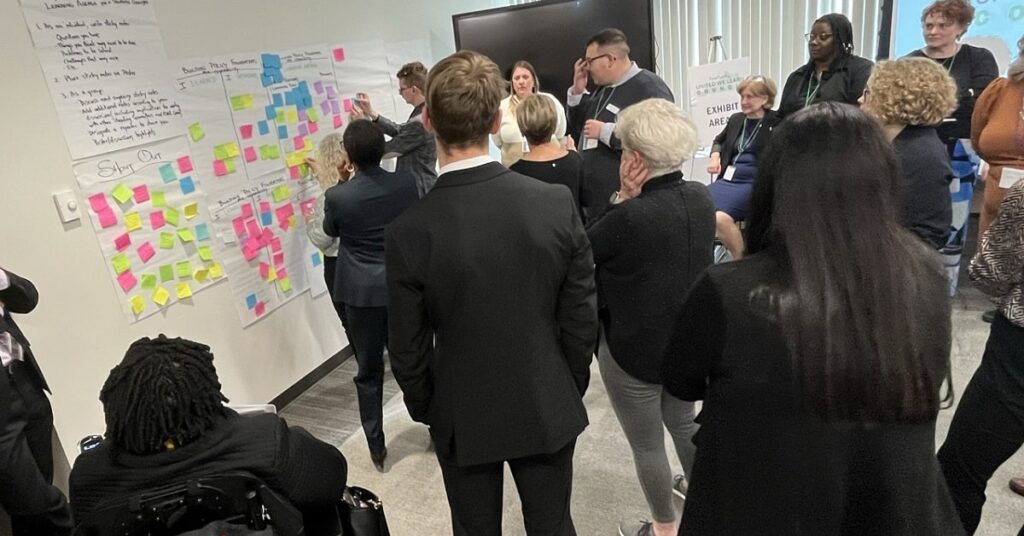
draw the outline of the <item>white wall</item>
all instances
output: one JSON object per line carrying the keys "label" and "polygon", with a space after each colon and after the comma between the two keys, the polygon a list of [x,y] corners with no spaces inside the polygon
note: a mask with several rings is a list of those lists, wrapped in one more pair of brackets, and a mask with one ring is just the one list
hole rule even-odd
{"label": "white wall", "polygon": [[[37,57],[16,0],[0,2],[0,72],[4,79],[0,101],[4,103],[0,147],[0,265],[31,279],[41,291],[39,308],[19,320],[52,388],[56,429],[69,456],[73,458],[77,440],[88,434],[102,432],[104,427],[98,392],[110,369],[120,361],[131,340],[160,333],[190,338],[211,345],[226,396],[234,403],[264,403],[274,397],[347,344],[327,295],[312,300],[307,292],[246,329],[242,329],[232,302],[231,286],[225,281],[194,296],[194,305],[178,304],[161,313],[129,326],[121,312],[90,224],[82,221],[66,227],[59,222],[51,197],[52,192],[76,188],[69,156]],[[281,49],[313,44],[371,39],[400,40],[429,36],[435,60],[454,51],[451,14],[504,5],[500,0],[454,0],[442,2],[415,2],[404,0],[153,0],[167,53],[171,59],[228,53]]]}

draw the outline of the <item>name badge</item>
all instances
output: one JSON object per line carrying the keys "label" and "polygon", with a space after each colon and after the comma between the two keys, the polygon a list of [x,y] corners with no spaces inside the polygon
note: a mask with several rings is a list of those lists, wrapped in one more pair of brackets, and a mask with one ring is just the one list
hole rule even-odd
{"label": "name badge", "polygon": [[618,114],[620,110],[620,108],[611,103],[607,104],[606,109],[607,110],[613,114]]}
{"label": "name badge", "polygon": [[592,138],[584,138],[582,150],[590,150],[596,148],[598,145],[599,140]]}
{"label": "name badge", "polygon": [[730,165],[726,169],[724,174],[723,175],[723,179],[728,181],[732,181],[735,171],[735,167]]}
{"label": "name badge", "polygon": [[1000,188],[1004,189],[1008,189],[1014,186],[1019,181],[1024,178],[1024,169],[1005,167],[1002,170],[999,185]]}

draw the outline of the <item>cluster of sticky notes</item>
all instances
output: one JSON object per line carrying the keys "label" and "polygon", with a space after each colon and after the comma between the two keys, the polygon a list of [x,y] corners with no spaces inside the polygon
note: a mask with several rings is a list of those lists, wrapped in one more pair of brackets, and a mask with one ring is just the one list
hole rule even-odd
{"label": "cluster of sticky notes", "polygon": [[261,56],[262,71],[261,76],[261,81],[263,88],[276,83],[280,83],[284,81],[283,74],[281,70],[281,64],[280,55],[268,53],[263,53]]}
{"label": "cluster of sticky notes", "polygon": [[277,214],[278,224],[282,231],[287,231],[290,229],[294,229],[296,225],[296,219],[294,209],[292,203],[288,203],[276,209],[275,213]]}
{"label": "cluster of sticky notes", "polygon": [[[240,205],[240,213],[232,222],[236,234],[246,261],[254,261],[264,248],[269,248],[272,262],[260,261],[258,268],[262,280],[268,282],[277,282],[282,291],[287,292],[293,289],[292,284],[284,265],[285,255],[280,238],[276,236],[270,226],[273,222],[272,212],[277,215],[279,227],[284,231],[294,228],[296,223],[294,208],[289,199],[290,191],[287,184],[281,184],[272,191],[275,201],[286,200],[285,204],[273,209],[270,202],[264,201],[259,202],[259,214],[255,212],[251,203]],[[250,311],[256,308],[256,301],[247,304]]]}
{"label": "cluster of sticky notes", "polygon": [[265,302],[261,300],[253,293],[246,296],[245,300],[247,309],[254,312],[257,317],[261,316],[265,313],[266,307]]}
{"label": "cluster of sticky notes", "polygon": [[216,176],[224,176],[236,172],[237,168],[236,159],[242,155],[241,150],[237,142],[228,142],[214,146],[213,151],[214,160],[213,163],[213,171]]}
{"label": "cluster of sticky notes", "polygon": [[104,229],[111,227],[117,224],[117,218],[109,204],[103,192],[92,195],[88,199],[91,209],[97,217],[100,227]]}
{"label": "cluster of sticky notes", "polygon": [[242,111],[253,107],[254,103],[254,96],[250,93],[243,93],[245,94],[234,95],[229,98],[233,111]]}

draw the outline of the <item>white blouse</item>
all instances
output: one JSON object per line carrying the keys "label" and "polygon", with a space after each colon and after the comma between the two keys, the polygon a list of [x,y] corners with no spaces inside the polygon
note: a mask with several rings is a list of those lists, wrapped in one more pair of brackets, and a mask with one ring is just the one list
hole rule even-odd
{"label": "white blouse", "polygon": [[[501,125],[498,133],[491,136],[493,142],[501,151],[502,164],[508,167],[520,159],[529,150],[519,129],[515,115],[509,111],[512,97],[511,95],[502,100],[500,104],[501,118]],[[566,132],[566,114],[563,106],[553,95],[542,92],[540,94],[550,98],[556,108],[557,124],[552,139],[554,141],[563,142]]]}

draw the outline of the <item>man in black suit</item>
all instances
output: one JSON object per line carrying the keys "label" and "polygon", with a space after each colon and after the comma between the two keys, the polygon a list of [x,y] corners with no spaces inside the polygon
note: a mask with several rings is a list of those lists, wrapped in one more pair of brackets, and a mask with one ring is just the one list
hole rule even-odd
{"label": "man in black suit", "polygon": [[574,441],[588,423],[582,398],[589,381],[589,367],[598,334],[593,261],[589,244],[569,190],[562,185],[549,185],[508,170],[488,157],[488,136],[500,127],[499,103],[506,93],[499,69],[490,59],[471,51],[460,51],[437,64],[429,74],[424,122],[436,135],[441,173],[433,190],[392,223],[388,231],[386,256],[389,297],[391,364],[412,418],[429,425],[447,492],[455,535],[501,535],[503,463],[507,462],[517,483],[527,534],[575,535],[570,510]]}
{"label": "man in black suit", "polygon": [[352,178],[329,189],[325,194],[325,215],[323,227],[326,234],[341,239],[335,270],[334,298],[344,305],[347,317],[346,334],[353,347],[358,364],[358,372],[355,379],[358,395],[361,421],[374,465],[381,471],[387,454],[382,420],[383,351],[388,339],[388,302],[384,257],[384,234],[386,226],[418,199],[416,179],[407,172],[388,173],[379,166],[385,150],[384,133],[376,124],[366,120],[358,120],[350,123],[343,136],[343,146],[356,171]]}
{"label": "man in black suit", "polygon": [[38,303],[38,293],[31,282],[0,267],[0,362],[2,366],[0,381],[0,504],[9,513],[14,536],[69,534],[73,528],[69,509],[63,494],[52,485],[53,471],[52,446],[52,409],[44,391],[49,390],[31,350],[30,344],[13,319],[11,313],[23,314],[31,312]]}

